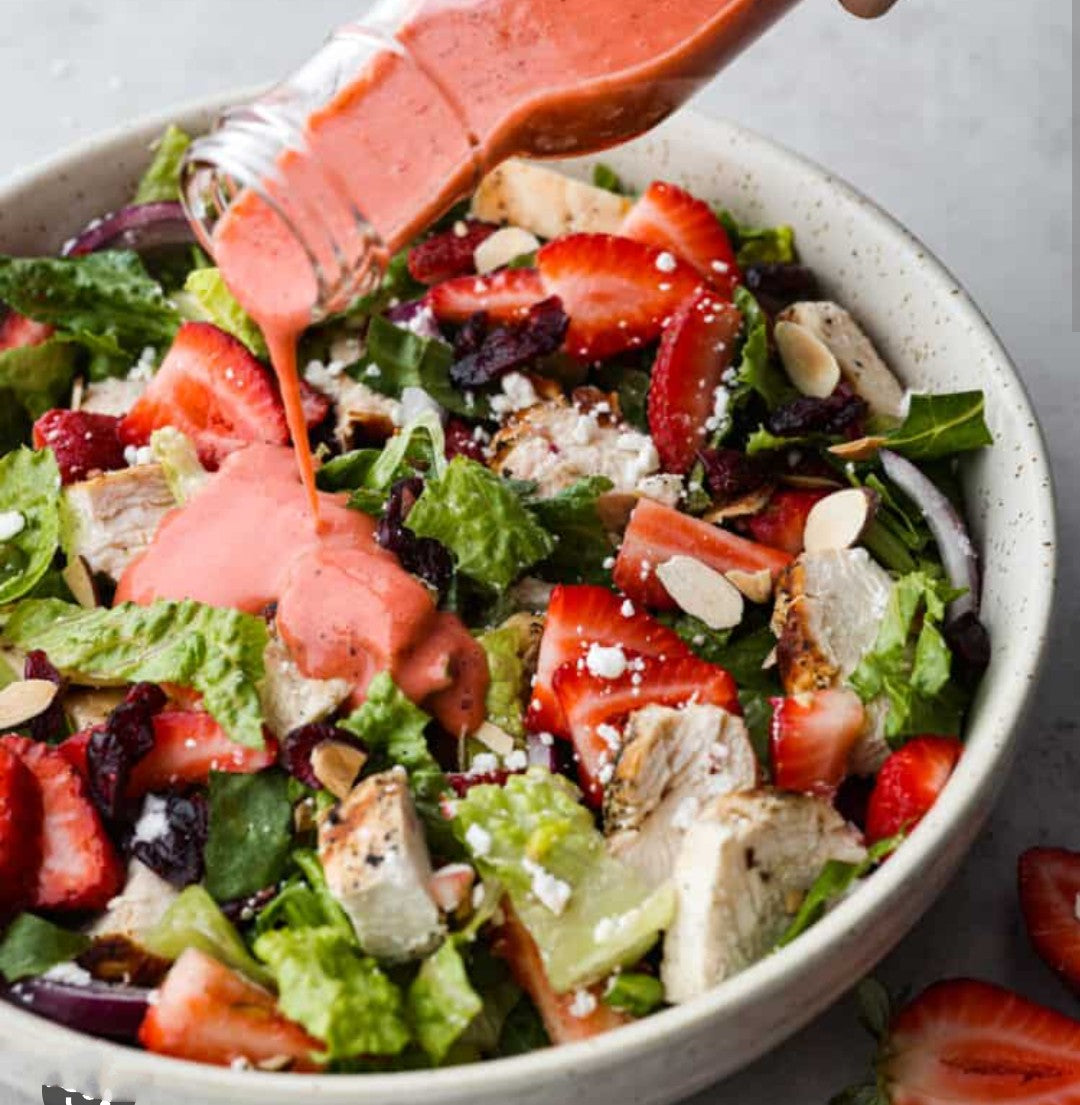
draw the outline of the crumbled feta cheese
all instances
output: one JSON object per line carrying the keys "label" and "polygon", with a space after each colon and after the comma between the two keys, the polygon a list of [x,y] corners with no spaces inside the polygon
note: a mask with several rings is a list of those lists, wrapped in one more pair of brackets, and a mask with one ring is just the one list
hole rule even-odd
{"label": "crumbled feta cheese", "polygon": [[425,304],[405,322],[404,328],[421,337],[427,338],[431,336],[433,328],[437,327],[434,314],[430,307]]}
{"label": "crumbled feta cheese", "polygon": [[609,917],[605,917],[596,923],[593,932],[593,937],[594,943],[601,945],[607,944],[616,934],[618,930],[618,926],[615,920]]}
{"label": "crumbled feta cheese", "polygon": [[727,388],[722,384],[715,389],[712,414],[706,421],[706,429],[710,432],[716,431],[726,424],[728,417],[731,395]]}
{"label": "crumbled feta cheese", "polygon": [[538,397],[532,383],[527,376],[516,372],[512,372],[505,375],[501,380],[502,394],[491,398],[490,406],[493,413],[500,417],[532,406],[538,402]]}
{"label": "crumbled feta cheese", "polygon": [[0,542],[9,541],[23,531],[26,523],[24,515],[16,510],[0,511]]}
{"label": "crumbled feta cheese", "polygon": [[135,467],[147,464],[153,463],[154,459],[154,455],[150,446],[138,446],[129,445],[124,448],[123,453],[124,459],[129,467]]}
{"label": "crumbled feta cheese", "polygon": [[551,747],[554,743],[554,736],[549,732],[544,731],[536,734],[537,739],[539,740],[540,744],[546,747]]}
{"label": "crumbled feta cheese", "polygon": [[605,743],[612,752],[617,751],[621,743],[621,735],[618,729],[607,723],[602,723],[595,728],[597,734]]}
{"label": "crumbled feta cheese", "polygon": [[64,962],[54,966],[42,974],[43,979],[60,983],[79,986],[90,985],[93,981],[91,974],[73,962]]}
{"label": "crumbled feta cheese", "polygon": [[473,757],[470,763],[469,775],[481,775],[490,774],[498,770],[499,766],[499,761],[497,756],[492,753],[479,753]]}
{"label": "crumbled feta cheese", "polygon": [[635,614],[635,608],[633,602],[629,599],[625,599],[620,607],[620,614],[625,618],[632,618]]}
{"label": "crumbled feta cheese", "polygon": [[614,556],[607,556],[602,563],[602,567],[606,570],[612,570],[614,567],[616,562]]}
{"label": "crumbled feta cheese", "polygon": [[729,263],[719,260],[715,260],[711,262],[711,267],[713,271],[721,274],[729,272],[730,267]]}
{"label": "crumbled feta cheese", "polygon": [[590,991],[582,989],[576,991],[572,1001],[568,1008],[570,1015],[576,1019],[583,1019],[594,1013],[597,1007],[597,999]]}
{"label": "crumbled feta cheese", "polygon": [[664,250],[656,258],[655,265],[658,270],[665,273],[669,273],[674,272],[677,266],[677,261],[673,254]]}
{"label": "crumbled feta cheese", "polygon": [[621,647],[617,645],[609,647],[594,643],[590,645],[585,661],[586,666],[591,674],[599,678],[608,679],[616,679],[623,675],[627,668],[627,659]]}
{"label": "crumbled feta cheese", "polygon": [[492,838],[489,832],[476,823],[470,825],[465,835],[465,840],[473,855],[482,858],[490,853],[492,845]]}
{"label": "crumbled feta cheese", "polygon": [[531,859],[525,858],[522,865],[532,879],[531,886],[532,893],[543,906],[558,916],[564,911],[572,894],[572,889],[569,884],[559,879]]}
{"label": "crumbled feta cheese", "polygon": [[528,766],[528,757],[526,752],[520,749],[516,749],[504,757],[503,762],[505,768],[509,771],[524,771]]}
{"label": "crumbled feta cheese", "polygon": [[373,363],[368,365],[365,371],[364,376],[371,378],[377,378],[381,376],[381,370],[379,366]]}
{"label": "crumbled feta cheese", "polygon": [[483,882],[478,882],[472,887],[471,898],[471,905],[474,911],[479,909],[482,905],[484,901],[486,892]]}
{"label": "crumbled feta cheese", "polygon": [[571,430],[571,440],[577,445],[587,445],[593,439],[594,433],[598,427],[596,421],[587,412],[579,415]]}
{"label": "crumbled feta cheese", "polygon": [[132,838],[133,843],[152,842],[167,836],[170,827],[167,812],[167,804],[165,799],[154,795],[148,795],[144,801],[141,815],[135,826],[134,834]]}

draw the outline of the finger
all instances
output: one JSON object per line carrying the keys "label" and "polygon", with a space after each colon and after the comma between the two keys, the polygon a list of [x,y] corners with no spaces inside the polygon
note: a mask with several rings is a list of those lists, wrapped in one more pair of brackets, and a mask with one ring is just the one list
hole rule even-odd
{"label": "finger", "polygon": [[841,0],[844,7],[853,14],[865,18],[874,18],[885,14],[895,4],[897,0]]}

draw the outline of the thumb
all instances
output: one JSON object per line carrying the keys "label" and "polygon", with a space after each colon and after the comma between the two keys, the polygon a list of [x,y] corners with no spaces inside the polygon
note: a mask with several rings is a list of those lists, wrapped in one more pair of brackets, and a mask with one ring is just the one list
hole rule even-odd
{"label": "thumb", "polygon": [[865,18],[874,18],[885,14],[895,4],[897,0],[840,0],[844,7],[853,14]]}

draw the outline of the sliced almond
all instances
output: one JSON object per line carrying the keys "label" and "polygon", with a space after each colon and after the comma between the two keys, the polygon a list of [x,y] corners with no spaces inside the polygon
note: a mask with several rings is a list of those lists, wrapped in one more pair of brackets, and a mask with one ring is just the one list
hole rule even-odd
{"label": "sliced almond", "polygon": [[680,555],[671,558],[657,567],[656,574],[671,597],[684,612],[699,619],[712,629],[720,630],[732,628],[741,622],[744,611],[744,600],[739,590],[720,573],[697,559]]}
{"label": "sliced almond", "polygon": [[762,670],[770,670],[778,665],[778,649],[775,645],[766,656],[763,661],[761,666]]}
{"label": "sliced almond", "polygon": [[313,799],[309,797],[301,800],[293,807],[293,821],[295,831],[300,834],[304,834],[315,829],[317,824],[315,805]]}
{"label": "sliced almond", "polygon": [[766,506],[774,493],[775,487],[771,484],[767,484],[732,502],[710,508],[703,516],[704,520],[713,523],[736,517],[743,517],[756,514]]}
{"label": "sliced almond", "polygon": [[830,446],[828,450],[831,454],[843,460],[862,461],[872,459],[887,442],[886,437],[876,436],[866,436],[858,439]]}
{"label": "sliced almond", "polygon": [[788,376],[799,392],[810,397],[824,399],[833,393],[842,378],[839,364],[827,345],[806,328],[794,322],[781,321],[776,324],[774,331],[776,345]]}
{"label": "sliced almond", "polygon": [[725,573],[727,580],[731,583],[750,601],[759,604],[763,604],[769,601],[773,592],[773,580],[771,572],[765,569],[755,572],[751,572],[735,569]]}
{"label": "sliced almond", "polygon": [[293,1057],[288,1055],[276,1055],[260,1061],[255,1064],[256,1069],[265,1072],[281,1072],[291,1068],[293,1061]]}
{"label": "sliced almond", "polygon": [[474,737],[501,758],[510,754],[515,749],[515,742],[512,736],[500,727],[489,721],[485,721],[474,733]]}
{"label": "sliced almond", "polygon": [[620,533],[625,530],[631,513],[639,501],[639,497],[631,492],[615,491],[609,491],[600,495],[597,501],[597,512],[604,529],[611,533]]}
{"label": "sliced almond", "polygon": [[12,683],[0,691],[0,731],[14,728],[40,715],[52,704],[59,690],[58,685],[48,680],[38,679],[28,679]]}
{"label": "sliced almond", "polygon": [[874,513],[875,503],[874,496],[864,488],[850,488],[832,494],[817,502],[808,514],[804,534],[804,548],[809,552],[847,549],[856,544],[863,534]]}
{"label": "sliced almond", "polygon": [[539,249],[541,243],[532,233],[520,227],[509,226],[496,231],[477,246],[474,252],[474,263],[477,273],[482,275],[503,267],[516,259]]}
{"label": "sliced almond", "polygon": [[793,916],[797,914],[801,908],[806,898],[806,892],[795,888],[791,888],[786,891],[784,905],[787,914]]}
{"label": "sliced almond", "polygon": [[64,710],[75,730],[80,732],[91,728],[104,722],[108,716],[124,699],[126,692],[124,688],[87,688],[75,690],[69,690],[63,699]]}
{"label": "sliced almond", "polygon": [[85,378],[81,375],[76,377],[73,383],[70,402],[70,409],[74,411],[79,411],[82,407],[85,394]]}
{"label": "sliced almond", "polygon": [[89,609],[95,608],[98,604],[97,590],[88,566],[85,560],[81,557],[75,557],[62,571],[62,577],[74,597],[80,606]]}
{"label": "sliced almond", "polygon": [[798,474],[785,474],[779,478],[784,485],[800,489],[817,490],[823,489],[827,490],[838,489],[846,486],[838,480],[825,476]]}
{"label": "sliced almond", "polygon": [[352,745],[333,740],[325,740],[316,746],[311,755],[312,770],[322,786],[337,798],[344,799],[349,795],[367,759],[364,752]]}

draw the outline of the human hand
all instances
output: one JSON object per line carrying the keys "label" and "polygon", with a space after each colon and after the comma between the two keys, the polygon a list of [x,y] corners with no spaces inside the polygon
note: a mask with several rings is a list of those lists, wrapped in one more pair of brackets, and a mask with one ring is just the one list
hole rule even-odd
{"label": "human hand", "polygon": [[840,0],[844,7],[853,14],[865,18],[873,18],[883,15],[895,4],[897,0]]}

